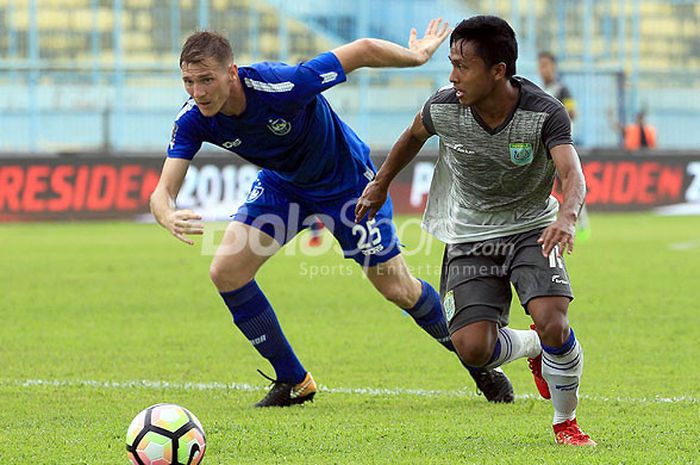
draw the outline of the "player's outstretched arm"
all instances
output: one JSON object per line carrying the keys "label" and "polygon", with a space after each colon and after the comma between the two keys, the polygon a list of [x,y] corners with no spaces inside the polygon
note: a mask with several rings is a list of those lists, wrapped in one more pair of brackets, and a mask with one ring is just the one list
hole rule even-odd
{"label": "player's outstretched arm", "polygon": [[442,18],[430,20],[423,37],[419,39],[415,28],[411,30],[407,48],[385,40],[368,38],[360,39],[332,50],[340,62],[346,74],[363,67],[375,68],[380,67],[415,67],[426,63],[449,34],[450,30],[447,23],[442,24]]}
{"label": "player's outstretched arm", "polygon": [[367,213],[369,219],[373,219],[378,211],[386,201],[390,184],[399,172],[414,159],[426,141],[431,135],[423,124],[421,113],[418,113],[413,122],[401,135],[391,149],[386,159],[373,180],[365,188],[357,203],[355,211],[355,223],[360,222]]}
{"label": "player's outstretched arm", "polygon": [[198,221],[202,218],[191,210],[177,210],[175,206],[175,200],[184,180],[190,161],[185,159],[166,158],[159,181],[150,198],[150,205],[151,211],[158,223],[168,230],[178,239],[190,245],[195,243],[184,235],[203,235],[203,224]]}
{"label": "player's outstretched arm", "polygon": [[550,151],[551,156],[562,183],[563,203],[560,208],[557,220],[544,230],[539,240],[543,248],[543,255],[548,257],[555,245],[559,245],[559,254],[573,252],[575,229],[576,222],[585,197],[585,180],[578,155],[574,147],[568,143],[553,147]]}

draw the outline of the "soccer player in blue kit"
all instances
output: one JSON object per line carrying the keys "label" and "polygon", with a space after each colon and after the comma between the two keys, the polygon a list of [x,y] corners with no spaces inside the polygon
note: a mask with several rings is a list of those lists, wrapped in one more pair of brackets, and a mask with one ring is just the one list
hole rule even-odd
{"label": "soccer player in blue kit", "polygon": [[[294,353],[281,328],[271,304],[255,281],[256,274],[268,258],[319,217],[341,245],[345,256],[360,264],[372,284],[385,298],[407,312],[419,326],[449,350],[454,352],[437,291],[429,284],[412,276],[401,254],[392,219],[392,206],[389,200],[373,219],[355,224],[354,212],[357,199],[375,174],[368,147],[338,116],[320,93],[346,80],[346,75],[361,67],[408,67],[424,65],[449,34],[448,26],[439,19],[431,20],[423,38],[418,38],[415,29],[410,32],[408,48],[378,39],[359,39],[295,66],[266,62],[238,68],[234,62],[231,45],[223,35],[205,31],[193,34],[185,41],[179,61],[184,86],[190,97],[177,115],[161,178],[151,198],[151,209],[157,221],[181,241],[194,244],[187,235],[204,233],[201,217],[192,211],[178,209],[175,201],[191,161],[204,141],[225,148],[262,168],[246,199],[229,224],[211,264],[210,277],[230,311],[236,326],[275,370],[272,388],[256,407],[287,406],[312,400],[317,390],[316,383]],[[513,402],[513,390],[503,371],[466,367],[489,402]]]}

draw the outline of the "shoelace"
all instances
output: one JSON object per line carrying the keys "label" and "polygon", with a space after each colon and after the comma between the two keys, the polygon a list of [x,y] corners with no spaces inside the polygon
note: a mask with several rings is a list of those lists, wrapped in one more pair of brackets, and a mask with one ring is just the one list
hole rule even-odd
{"label": "shoelace", "polygon": [[270,381],[270,387],[279,383],[279,381],[267,375],[259,369],[257,369],[258,373],[263,377]]}

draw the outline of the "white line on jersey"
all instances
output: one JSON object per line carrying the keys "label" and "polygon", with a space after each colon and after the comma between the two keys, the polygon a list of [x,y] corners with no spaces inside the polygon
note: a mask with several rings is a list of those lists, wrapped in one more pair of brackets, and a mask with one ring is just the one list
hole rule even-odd
{"label": "white line on jersey", "polygon": [[190,110],[195,106],[195,100],[191,98],[189,98],[183,107],[178,113],[175,118],[175,122],[177,122],[181,116],[182,116]]}
{"label": "white line on jersey", "polygon": [[[236,383],[221,383],[217,382],[203,383],[182,383],[163,381],[135,380],[129,381],[66,380],[51,380],[29,379],[27,380],[0,380],[0,386],[8,386],[27,387],[36,386],[59,387],[89,387],[99,389],[166,389],[190,391],[235,391],[254,392],[267,390],[264,386]],[[319,385],[319,391],[331,394],[344,394],[374,397],[381,396],[453,397],[476,397],[475,393],[470,389],[456,390],[431,390],[404,388],[385,388],[363,387],[356,388],[336,387],[330,387]],[[700,398],[689,396],[658,397],[613,397],[583,394],[578,398],[590,401],[605,402],[614,402],[638,404],[694,403],[700,403]],[[544,400],[537,394],[518,394],[515,399],[531,400]]]}
{"label": "white line on jersey", "polygon": [[288,81],[277,83],[270,83],[254,80],[246,77],[244,80],[245,84],[249,87],[259,91],[275,93],[286,92],[291,91],[294,87],[294,83]]}

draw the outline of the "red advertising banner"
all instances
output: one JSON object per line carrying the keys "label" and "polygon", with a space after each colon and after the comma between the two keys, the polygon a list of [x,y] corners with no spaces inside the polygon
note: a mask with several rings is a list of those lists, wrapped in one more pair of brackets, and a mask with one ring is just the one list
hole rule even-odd
{"label": "red advertising banner", "polygon": [[161,162],[150,158],[129,159],[96,157],[68,159],[56,158],[0,158],[0,221],[24,220],[96,218],[121,218],[148,211],[149,196],[158,182]]}
{"label": "red advertising banner", "polygon": [[[149,197],[157,183],[163,158],[155,156],[102,156],[96,154],[73,157],[0,157],[0,221],[58,220],[147,217]],[[633,156],[620,152],[582,156],[582,162],[587,182],[587,203],[590,210],[618,211],[647,210],[658,208],[700,211],[700,153]],[[244,200],[259,169],[238,158],[222,154],[202,154],[194,159],[178,198],[178,206],[194,209],[210,219],[226,219]],[[398,214],[416,214],[422,212],[429,190],[436,153],[420,156],[401,173],[392,186],[391,193]],[[383,154],[374,158],[377,166],[381,164]]]}

